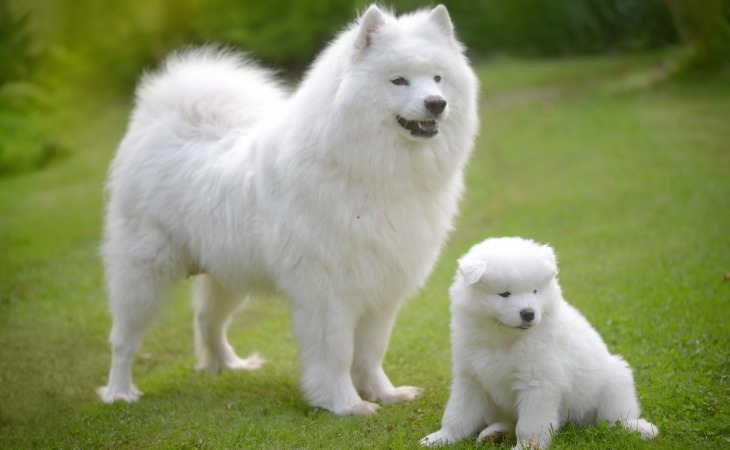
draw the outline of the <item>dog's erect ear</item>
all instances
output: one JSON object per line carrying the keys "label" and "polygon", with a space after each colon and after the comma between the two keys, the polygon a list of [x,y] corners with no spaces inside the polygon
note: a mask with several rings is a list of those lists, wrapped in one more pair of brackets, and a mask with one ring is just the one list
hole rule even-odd
{"label": "dog's erect ear", "polygon": [[440,28],[450,39],[454,34],[452,21],[446,8],[443,4],[440,4],[430,11],[429,17],[430,21]]}
{"label": "dog's erect ear", "polygon": [[542,245],[539,251],[539,255],[541,259],[552,272],[553,276],[556,276],[558,272],[556,256],[553,249],[548,245]]}
{"label": "dog's erect ear", "polygon": [[458,265],[458,270],[467,285],[472,285],[480,281],[481,278],[487,270],[488,262],[484,260],[478,260],[463,258],[457,261]]}
{"label": "dog's erect ear", "polygon": [[383,13],[376,4],[372,4],[359,20],[359,28],[357,38],[355,42],[355,46],[358,51],[361,52],[367,49],[371,43],[371,35],[381,26],[385,23],[385,18]]}

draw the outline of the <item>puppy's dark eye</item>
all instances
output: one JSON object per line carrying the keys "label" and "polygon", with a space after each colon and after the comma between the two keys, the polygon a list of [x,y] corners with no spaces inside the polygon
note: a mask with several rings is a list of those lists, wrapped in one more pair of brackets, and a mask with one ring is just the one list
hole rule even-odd
{"label": "puppy's dark eye", "polygon": [[405,86],[409,85],[409,84],[408,80],[403,77],[397,77],[391,80],[391,81],[394,85],[401,86]]}
{"label": "puppy's dark eye", "polygon": [[435,77],[434,75],[434,80],[436,83],[440,82],[442,78],[441,77],[440,75],[436,75]]}
{"label": "puppy's dark eye", "polygon": [[507,292],[499,293],[498,295],[504,298],[507,298],[511,296],[511,293],[509,291],[505,291]]}
{"label": "puppy's dark eye", "polygon": [[537,292],[539,291],[535,290],[534,289],[533,294],[537,294]]}

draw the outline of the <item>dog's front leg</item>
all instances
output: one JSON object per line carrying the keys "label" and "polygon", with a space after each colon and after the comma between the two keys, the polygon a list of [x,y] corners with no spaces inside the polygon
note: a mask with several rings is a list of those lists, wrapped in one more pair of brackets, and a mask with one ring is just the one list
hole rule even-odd
{"label": "dog's front leg", "polygon": [[383,369],[382,364],[388,345],[391,332],[398,311],[399,301],[393,304],[385,305],[379,310],[366,313],[359,319],[355,333],[354,360],[352,370],[353,380],[357,389],[363,397],[373,401],[381,400],[385,403],[394,403],[406,401],[411,401],[416,398],[420,391],[418,387],[408,386],[394,387]]}
{"label": "dog's front leg", "polygon": [[559,396],[553,393],[554,389],[544,387],[533,389],[521,393],[518,405],[518,420],[516,426],[517,444],[512,450],[535,449],[545,450],[551,444],[552,434],[560,428],[559,417]]}
{"label": "dog's front leg", "polygon": [[428,446],[437,446],[452,443],[474,434],[484,425],[487,420],[491,421],[494,414],[489,401],[484,393],[483,389],[475,379],[470,374],[457,373],[452,383],[451,392],[444,414],[441,425],[441,429],[427,436],[420,441],[421,445]]}
{"label": "dog's front leg", "polygon": [[350,372],[352,364],[355,321],[350,307],[341,300],[317,298],[293,300],[291,309],[294,331],[299,342],[300,354],[302,365],[302,376],[301,383],[304,395],[310,405],[324,408],[340,415],[368,415],[376,412],[379,405],[361,399],[354,386]]}

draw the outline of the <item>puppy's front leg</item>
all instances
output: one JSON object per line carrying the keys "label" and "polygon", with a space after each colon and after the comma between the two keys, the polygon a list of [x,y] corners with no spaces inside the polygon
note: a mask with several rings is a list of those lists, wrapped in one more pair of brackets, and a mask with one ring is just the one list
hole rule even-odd
{"label": "puppy's front leg", "polygon": [[552,441],[552,434],[560,428],[559,417],[559,396],[553,394],[550,389],[541,388],[523,392],[520,398],[518,409],[518,419],[516,427],[517,444],[512,450],[535,449],[546,450]]}
{"label": "puppy's front leg", "polygon": [[488,416],[492,415],[487,398],[482,388],[470,374],[457,373],[454,378],[451,388],[451,393],[443,416],[441,429],[423,438],[420,443],[425,446],[436,446],[451,443],[475,434],[484,423]]}

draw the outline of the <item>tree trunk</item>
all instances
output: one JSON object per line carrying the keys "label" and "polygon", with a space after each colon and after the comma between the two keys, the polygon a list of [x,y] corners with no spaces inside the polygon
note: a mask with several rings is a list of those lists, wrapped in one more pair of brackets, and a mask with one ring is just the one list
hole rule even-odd
{"label": "tree trunk", "polygon": [[702,68],[725,68],[730,67],[730,25],[726,16],[728,9],[728,0],[666,0],[678,33],[685,42],[694,48],[695,53],[693,62],[695,66]]}

